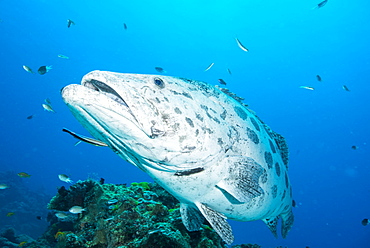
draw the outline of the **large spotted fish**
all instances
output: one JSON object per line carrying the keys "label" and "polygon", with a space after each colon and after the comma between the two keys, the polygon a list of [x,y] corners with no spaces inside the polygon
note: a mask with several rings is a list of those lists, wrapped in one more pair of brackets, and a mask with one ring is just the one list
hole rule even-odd
{"label": "large spotted fish", "polygon": [[227,244],[232,244],[234,237],[227,219],[243,221],[263,220],[276,237],[278,218],[282,219],[282,236],[285,237],[292,226],[294,218],[292,212],[292,190],[288,177],[288,152],[284,137],[274,132],[241,102],[241,98],[237,97],[226,89],[214,87],[202,82],[167,76],[128,74],[99,71],[93,71],[83,77],[81,85],[72,84],[63,88],[62,97],[76,118],[95,138],[107,144],[115,153],[144,171],[179,200],[181,204],[180,210],[184,224],[189,231],[199,230],[205,218]]}

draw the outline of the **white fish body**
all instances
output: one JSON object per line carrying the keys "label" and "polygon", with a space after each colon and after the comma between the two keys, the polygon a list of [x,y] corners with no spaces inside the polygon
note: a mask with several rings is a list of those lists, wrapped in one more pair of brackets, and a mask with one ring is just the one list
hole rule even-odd
{"label": "white fish body", "polygon": [[80,85],[68,85],[62,91],[63,99],[73,114],[79,121],[95,138],[107,143],[112,150],[124,159],[143,170],[180,201],[182,219],[184,224],[189,231],[199,230],[205,218],[225,241],[230,245],[233,241],[233,234],[226,218],[243,221],[263,220],[277,237],[277,223],[280,216],[282,220],[282,237],[286,236],[294,221],[292,210],[292,189],[287,175],[288,151],[284,138],[274,132],[240,102],[215,87],[202,82],[166,76],[127,74],[99,71],[93,71],[84,76]]}
{"label": "white fish body", "polygon": [[82,211],[86,211],[87,210],[79,206],[74,206],[70,208],[69,211],[70,212],[74,214],[78,214],[84,212]]}
{"label": "white fish body", "polygon": [[58,57],[64,59],[69,59],[69,57],[61,54],[59,54]]}
{"label": "white fish body", "polygon": [[205,70],[206,71],[210,70],[213,66],[214,64],[215,63],[211,63]]}
{"label": "white fish body", "polygon": [[6,184],[2,184],[4,183],[0,184],[0,189],[6,189],[10,187]]}
{"label": "white fish body", "polygon": [[68,183],[73,183],[73,182],[67,175],[63,174],[59,174],[58,177],[61,181]]}
{"label": "white fish body", "polygon": [[31,68],[25,65],[22,66],[24,70],[30,73],[34,73]]}
{"label": "white fish body", "polygon": [[239,46],[239,48],[246,52],[250,51],[240,42],[238,38],[235,38],[236,41],[238,46]]}
{"label": "white fish body", "polygon": [[51,105],[46,103],[44,104],[42,104],[43,109],[46,111],[50,112],[55,113],[55,112]]}

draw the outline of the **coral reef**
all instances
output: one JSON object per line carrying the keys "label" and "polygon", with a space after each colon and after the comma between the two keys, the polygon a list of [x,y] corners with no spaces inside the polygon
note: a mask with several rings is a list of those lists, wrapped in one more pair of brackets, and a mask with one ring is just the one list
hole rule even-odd
{"label": "coral reef", "polygon": [[[92,180],[78,181],[68,189],[63,187],[59,188],[58,193],[48,204],[48,208],[52,210],[48,218],[50,225],[48,229],[39,240],[27,243],[24,247],[29,248],[42,247],[73,248],[137,248],[161,247],[188,248],[223,248],[227,246],[210,226],[204,224],[200,231],[188,232],[182,223],[178,201],[157,184],[144,182],[138,183],[133,183],[129,186],[125,185],[101,184]],[[77,215],[67,212],[73,205],[86,209]],[[260,246],[245,246],[236,247],[255,248]]]}
{"label": "coral reef", "polygon": [[[195,247],[199,248],[206,247],[225,247],[224,243],[214,231],[206,225],[199,232],[188,232],[183,225],[181,220],[178,201],[156,184],[143,182],[139,183],[133,183],[129,186],[124,185],[100,184],[91,180],[77,182],[67,190],[63,187],[58,190],[58,194],[50,201],[48,208],[57,211],[67,211],[73,206],[79,206],[87,210],[79,214],[78,218],[73,218],[64,221],[54,220],[45,237],[50,243],[54,239],[57,243],[56,247],[68,247],[73,248],[92,247],[96,248],[111,247],[153,247],[154,243],[158,247]],[[55,237],[57,232],[61,233]]]}

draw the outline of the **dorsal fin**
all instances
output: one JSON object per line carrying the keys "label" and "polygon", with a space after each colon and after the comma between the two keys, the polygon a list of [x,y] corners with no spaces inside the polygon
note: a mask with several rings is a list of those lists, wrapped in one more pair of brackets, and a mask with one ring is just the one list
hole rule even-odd
{"label": "dorsal fin", "polygon": [[269,136],[274,139],[279,150],[284,164],[288,169],[289,152],[288,147],[288,146],[284,137],[281,135],[271,130],[272,129],[260,120],[262,122],[265,129]]}
{"label": "dorsal fin", "polygon": [[217,85],[215,85],[215,87],[224,93],[237,101],[242,105],[246,107],[248,107],[248,105],[244,103],[243,102],[244,98],[238,96],[234,93],[232,92],[227,88],[223,88]]}

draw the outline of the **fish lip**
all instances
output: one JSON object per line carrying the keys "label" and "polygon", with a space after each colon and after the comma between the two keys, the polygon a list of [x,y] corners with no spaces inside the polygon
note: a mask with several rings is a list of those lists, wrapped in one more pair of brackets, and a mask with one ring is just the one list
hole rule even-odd
{"label": "fish lip", "polygon": [[105,95],[115,101],[121,104],[130,109],[128,105],[125,100],[121,97],[121,95],[117,93],[114,89],[107,84],[99,80],[92,78],[89,79],[85,78],[81,83],[82,86],[89,88],[95,91],[97,91]]}

